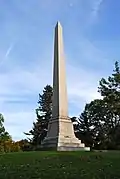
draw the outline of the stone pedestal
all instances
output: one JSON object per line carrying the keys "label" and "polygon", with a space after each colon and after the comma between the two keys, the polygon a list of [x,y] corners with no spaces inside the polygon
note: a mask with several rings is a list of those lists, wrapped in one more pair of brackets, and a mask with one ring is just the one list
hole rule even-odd
{"label": "stone pedestal", "polygon": [[49,123],[48,131],[47,136],[44,140],[41,147],[51,149],[59,151],[77,151],[81,150],[88,151],[91,149],[89,147],[85,147],[85,145],[84,143],[80,143],[82,142],[76,138],[74,132],[73,125],[70,119],[68,118],[62,118],[62,117],[58,119],[52,119]]}

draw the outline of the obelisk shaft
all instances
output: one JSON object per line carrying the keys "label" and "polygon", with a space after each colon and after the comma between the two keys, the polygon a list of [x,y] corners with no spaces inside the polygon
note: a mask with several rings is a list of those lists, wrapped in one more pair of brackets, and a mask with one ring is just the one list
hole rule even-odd
{"label": "obelisk shaft", "polygon": [[63,44],[63,40],[62,27],[60,23],[58,22],[55,28],[55,32],[54,49],[54,64],[53,81],[53,102],[52,115],[52,119],[63,117],[67,117],[68,115],[68,107],[67,90],[66,84],[65,61],[64,48]]}
{"label": "obelisk shaft", "polygon": [[52,117],[50,121],[49,122],[47,135],[45,139],[43,141],[41,147],[49,149],[50,148],[54,150],[61,151],[82,150],[86,150],[84,144],[79,140],[75,137],[74,132],[73,125],[71,121],[68,116],[68,103],[67,94],[65,66],[65,60],[63,42],[62,32],[62,28],[59,22],[58,22],[55,29],[55,33],[54,50],[54,61],[53,80],[53,96]]}

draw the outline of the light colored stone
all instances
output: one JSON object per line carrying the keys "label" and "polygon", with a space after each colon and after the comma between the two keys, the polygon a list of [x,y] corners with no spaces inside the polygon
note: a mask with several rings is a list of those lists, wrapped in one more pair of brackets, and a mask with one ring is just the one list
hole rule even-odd
{"label": "light colored stone", "polygon": [[85,147],[85,146],[81,141],[76,138],[74,132],[73,125],[69,117],[68,116],[68,106],[67,91],[66,78],[65,61],[64,48],[63,44],[62,27],[60,23],[58,22],[55,28],[54,50],[54,61],[53,80],[53,100],[52,117],[49,123],[47,136],[44,140],[42,144],[43,149],[44,148],[52,148],[59,151],[85,150],[87,151],[91,149]]}

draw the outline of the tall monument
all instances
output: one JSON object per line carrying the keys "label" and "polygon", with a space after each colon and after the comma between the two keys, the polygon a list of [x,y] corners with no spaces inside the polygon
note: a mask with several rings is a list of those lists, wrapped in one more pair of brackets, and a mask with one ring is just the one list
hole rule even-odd
{"label": "tall monument", "polygon": [[55,28],[54,48],[54,61],[53,80],[53,100],[52,117],[49,122],[48,129],[47,137],[43,140],[42,145],[42,147],[47,148],[53,148],[54,150],[63,151],[82,150],[89,150],[89,148],[86,148],[84,144],[79,140],[75,137],[74,132],[73,125],[69,117],[68,116],[68,104],[67,93],[66,76],[65,63],[64,48],[63,44],[62,27],[61,25],[58,21]]}

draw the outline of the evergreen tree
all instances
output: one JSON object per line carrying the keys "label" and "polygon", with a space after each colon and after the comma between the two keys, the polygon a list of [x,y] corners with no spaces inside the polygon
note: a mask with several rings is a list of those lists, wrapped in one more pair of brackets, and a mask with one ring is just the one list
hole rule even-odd
{"label": "evergreen tree", "polygon": [[52,111],[52,99],[53,91],[51,86],[49,85],[47,85],[43,90],[43,94],[39,94],[38,107],[36,110],[36,113],[37,117],[36,122],[33,123],[33,127],[32,130],[29,131],[29,133],[24,133],[27,135],[32,135],[33,137],[31,141],[34,146],[40,145],[42,141],[46,136],[48,127],[48,123],[51,117]]}

